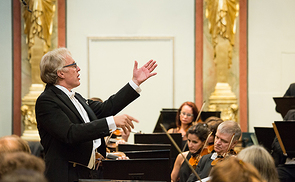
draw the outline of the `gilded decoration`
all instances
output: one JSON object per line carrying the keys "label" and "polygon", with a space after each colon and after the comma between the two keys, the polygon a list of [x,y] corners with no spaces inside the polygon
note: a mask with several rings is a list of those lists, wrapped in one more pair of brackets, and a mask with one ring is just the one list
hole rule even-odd
{"label": "gilded decoration", "polygon": [[232,61],[233,49],[235,41],[236,23],[236,17],[238,16],[239,8],[238,0],[206,0],[206,6],[205,15],[208,21],[208,27],[211,38],[213,49],[213,58],[215,66],[216,84],[214,92],[212,92],[209,98],[209,102],[208,111],[221,111],[221,118],[224,120],[232,120],[237,121],[237,117],[238,109],[237,99],[235,95],[232,91],[230,84],[229,86],[230,69],[232,65]]}
{"label": "gilded decoration", "polygon": [[45,54],[51,46],[51,38],[53,27],[53,18],[55,11],[55,1],[57,0],[27,0],[26,3],[28,7],[24,7],[23,16],[23,17],[25,21],[24,28],[24,32],[27,36],[26,39],[26,43],[28,46],[28,54],[30,60],[31,56],[31,49],[34,44],[35,44],[34,37],[36,36],[43,40],[44,48],[43,50]]}
{"label": "gilded decoration", "polygon": [[22,105],[21,109],[22,115],[22,119],[24,126],[24,131],[22,135],[23,139],[31,141],[38,141],[40,140],[37,128],[37,125],[35,115],[35,103],[38,96],[42,93],[44,89],[44,85],[40,78],[40,69],[39,67],[41,58],[51,47],[51,37],[53,30],[53,20],[55,12],[55,6],[56,0],[25,0],[20,2],[24,3],[23,10],[24,33],[26,36],[26,45],[27,49],[22,49],[23,51],[27,50],[26,54],[30,64],[31,75],[31,85],[29,89],[29,93],[25,95],[22,99]]}

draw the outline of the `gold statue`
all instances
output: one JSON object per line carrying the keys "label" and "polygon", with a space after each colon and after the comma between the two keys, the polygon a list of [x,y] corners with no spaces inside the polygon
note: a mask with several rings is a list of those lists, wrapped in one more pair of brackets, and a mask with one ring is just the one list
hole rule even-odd
{"label": "gold statue", "polygon": [[234,45],[235,39],[236,21],[236,17],[238,16],[239,9],[239,5],[237,0],[206,0],[207,5],[206,8],[206,16],[209,21],[209,31],[212,36],[212,42],[214,50],[214,61],[216,65],[217,70],[217,82],[227,82],[227,76],[228,70],[232,64],[232,50]]}
{"label": "gold statue", "polygon": [[22,102],[22,109],[23,122],[25,126],[25,129],[22,136],[25,140],[31,140],[36,141],[40,140],[37,129],[37,125],[35,117],[35,104],[37,97],[41,94],[44,89],[44,85],[40,78],[40,69],[39,67],[41,58],[51,47],[51,39],[53,24],[53,18],[55,11],[55,4],[56,0],[24,0],[26,5],[23,8],[24,28],[24,32],[27,36],[26,37],[26,43],[28,47],[28,57],[30,61],[31,67],[31,72],[32,84],[29,93],[23,97]]}
{"label": "gold statue", "polygon": [[208,20],[209,24],[209,31],[212,36],[212,42],[214,50],[214,61],[216,70],[217,82],[215,90],[211,95],[209,99],[209,110],[214,111],[221,111],[221,118],[224,120],[237,120],[236,116],[238,109],[236,96],[234,94],[231,90],[231,88],[228,83],[229,71],[231,67],[232,63],[232,52],[235,40],[236,21],[236,17],[238,16],[239,7],[238,0],[206,0],[206,16]]}
{"label": "gold statue", "polygon": [[29,60],[31,57],[31,49],[34,44],[35,44],[34,37],[36,36],[43,40],[44,40],[44,53],[48,52],[48,48],[52,47],[51,46],[51,39],[53,24],[53,18],[55,10],[55,1],[57,0],[27,0],[27,5],[30,7],[27,7],[33,11],[29,12],[24,6],[23,17],[25,21],[24,28],[24,33],[27,35],[26,42],[28,46],[29,51]]}

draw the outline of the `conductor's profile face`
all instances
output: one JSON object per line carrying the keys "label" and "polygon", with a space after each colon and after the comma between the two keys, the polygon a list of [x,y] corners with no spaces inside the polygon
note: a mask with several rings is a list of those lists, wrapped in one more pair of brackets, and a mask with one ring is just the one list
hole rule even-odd
{"label": "conductor's profile face", "polygon": [[66,59],[65,65],[63,66],[62,70],[60,70],[59,74],[58,74],[60,78],[60,82],[64,83],[62,85],[68,89],[69,90],[70,90],[80,85],[80,77],[79,79],[80,74],[79,73],[80,69],[76,62],[74,60],[71,56],[67,56]]}

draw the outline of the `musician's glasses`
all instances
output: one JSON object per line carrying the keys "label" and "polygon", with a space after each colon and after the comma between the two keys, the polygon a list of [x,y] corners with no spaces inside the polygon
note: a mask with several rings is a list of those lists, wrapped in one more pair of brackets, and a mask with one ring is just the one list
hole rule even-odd
{"label": "musician's glasses", "polygon": [[189,113],[181,112],[180,114],[184,116],[191,117],[195,116],[194,115]]}

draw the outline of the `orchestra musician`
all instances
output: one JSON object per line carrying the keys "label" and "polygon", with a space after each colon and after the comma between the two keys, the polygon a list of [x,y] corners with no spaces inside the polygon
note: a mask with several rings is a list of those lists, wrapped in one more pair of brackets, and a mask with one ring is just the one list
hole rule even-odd
{"label": "orchestra musician", "polygon": [[[211,154],[204,155],[200,160],[195,170],[201,179],[208,177],[208,176],[213,165],[216,164],[216,161],[221,161],[227,156],[231,155],[235,155],[235,151],[233,150],[237,143],[241,135],[241,130],[239,125],[234,121],[224,121],[218,126],[214,142],[214,149]],[[197,181],[199,179],[193,174],[191,174],[188,179],[187,182]]]}
{"label": "orchestra musician", "polygon": [[198,109],[194,103],[192,102],[186,101],[188,102],[184,102],[177,111],[176,118],[176,128],[170,128],[168,131],[168,133],[181,133],[183,142],[182,143],[182,148],[184,147],[187,141],[186,131],[193,125],[193,123],[197,118],[199,112]]}
{"label": "orchestra musician", "polygon": [[[205,148],[206,144],[206,140],[208,136],[210,131],[207,125],[208,124],[202,123],[200,122],[195,125],[191,126],[188,130],[186,135],[188,139],[188,145],[189,151],[183,152],[182,153],[184,157],[186,157],[190,164],[191,165],[195,168],[199,161],[202,156],[207,154],[209,153],[207,148]],[[191,173],[191,170],[186,162],[184,162],[184,159],[181,154],[179,154],[176,159],[174,165],[171,175],[171,181],[175,182],[179,181],[182,182],[186,182],[186,181]]]}
{"label": "orchestra musician", "polygon": [[[274,160],[271,155],[263,146],[257,145],[253,145],[243,149],[238,153],[237,158],[249,163],[253,165],[258,171],[263,179],[268,182],[279,182],[278,173],[275,166]],[[286,180],[281,180],[284,181]]]}
{"label": "orchestra musician", "polygon": [[84,98],[79,94],[71,90],[80,85],[80,68],[72,57],[68,49],[64,48],[59,48],[46,53],[42,58],[40,64],[41,80],[47,84],[45,90],[37,99],[35,109],[38,129],[42,144],[44,148],[46,169],[45,174],[49,182],[71,182],[83,179],[95,178],[96,173],[95,171],[96,151],[105,157],[106,153],[106,146],[103,138],[118,127],[126,131],[134,127],[133,123],[138,121],[131,116],[125,114],[119,115],[115,115],[134,100],[139,97],[140,88],[139,87],[144,81],[157,74],[152,72],[157,66],[156,61],[150,60],[143,66],[138,69],[138,64],[135,60],[133,71],[133,78],[123,88],[103,102],[94,101]]}
{"label": "orchestra musician", "polygon": [[238,159],[238,158],[234,157],[230,157],[222,163],[218,163],[212,170],[210,174],[211,180],[210,178],[210,182],[270,182],[263,179],[256,168],[251,164]]}
{"label": "orchestra musician", "polygon": [[220,118],[215,116],[212,116],[208,118],[204,121],[208,126],[208,127],[212,133],[210,136],[209,136],[207,149],[208,149],[210,153],[213,151],[214,147],[214,141],[218,125],[224,121]]}

